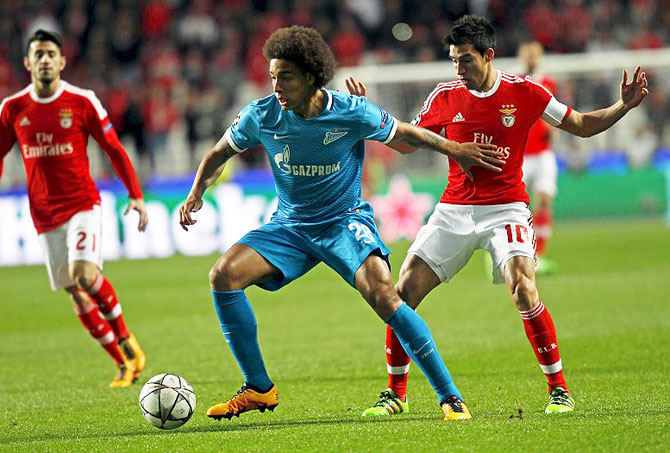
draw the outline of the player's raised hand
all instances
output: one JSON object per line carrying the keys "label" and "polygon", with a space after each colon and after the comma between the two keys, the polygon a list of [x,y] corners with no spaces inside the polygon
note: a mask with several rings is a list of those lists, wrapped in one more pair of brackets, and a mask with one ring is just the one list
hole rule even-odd
{"label": "player's raised hand", "polygon": [[198,222],[191,217],[191,213],[200,210],[203,204],[203,200],[200,198],[190,194],[180,208],[179,213],[180,218],[179,222],[182,228],[186,231],[188,231],[187,227]]}
{"label": "player's raised hand", "polygon": [[348,77],[345,81],[345,83],[350,94],[358,96],[365,97],[367,93],[367,89],[364,83],[358,81],[352,77]]}
{"label": "player's raised hand", "polygon": [[148,223],[148,215],[146,210],[145,203],[143,198],[131,198],[129,203],[124,213],[126,216],[130,211],[131,209],[137,211],[139,214],[138,231],[144,232]]}
{"label": "player's raised hand", "polygon": [[648,84],[645,72],[642,72],[639,65],[635,70],[630,84],[627,83],[628,79],[628,74],[627,70],[623,69],[623,78],[621,86],[621,99],[627,109],[631,109],[638,106],[648,93]]}
{"label": "player's raised hand", "polygon": [[451,156],[460,166],[471,181],[475,179],[470,167],[479,166],[491,171],[498,172],[502,172],[502,166],[506,163],[504,154],[498,150],[497,146],[493,144],[489,144],[472,142],[460,143],[457,151]]}

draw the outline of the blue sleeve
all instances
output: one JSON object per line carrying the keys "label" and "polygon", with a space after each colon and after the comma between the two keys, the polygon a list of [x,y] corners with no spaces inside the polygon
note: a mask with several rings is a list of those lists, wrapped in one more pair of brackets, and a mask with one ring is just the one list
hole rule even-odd
{"label": "blue sleeve", "polygon": [[260,129],[261,123],[257,106],[253,102],[244,107],[237,116],[229,128],[226,130],[225,135],[230,145],[238,152],[242,152],[247,149],[260,143]]}
{"label": "blue sleeve", "polygon": [[387,143],[394,138],[397,127],[397,120],[382,108],[370,102],[365,98],[359,98],[361,102],[359,109],[362,114],[361,123],[361,139],[368,140],[374,140]]}

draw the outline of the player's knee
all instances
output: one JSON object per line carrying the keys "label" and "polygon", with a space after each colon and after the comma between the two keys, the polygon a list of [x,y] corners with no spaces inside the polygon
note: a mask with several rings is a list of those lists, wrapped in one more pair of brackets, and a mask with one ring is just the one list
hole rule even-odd
{"label": "player's knee", "polygon": [[386,319],[399,307],[402,302],[399,297],[395,288],[391,283],[379,282],[366,282],[369,284],[360,284],[358,288],[364,298],[368,303],[382,319]]}
{"label": "player's knee", "polygon": [[522,276],[514,282],[512,290],[513,298],[515,304],[518,310],[529,310],[536,306],[539,302],[537,289],[532,279],[524,275]]}
{"label": "player's knee", "polygon": [[244,289],[245,285],[241,278],[243,274],[240,273],[238,267],[232,262],[225,257],[221,257],[210,270],[209,275],[209,279],[211,288],[217,291],[232,291],[240,289]]}
{"label": "player's knee", "polygon": [[80,287],[84,289],[90,287],[94,283],[96,279],[98,274],[98,269],[94,266],[74,266],[71,270],[71,277]]}

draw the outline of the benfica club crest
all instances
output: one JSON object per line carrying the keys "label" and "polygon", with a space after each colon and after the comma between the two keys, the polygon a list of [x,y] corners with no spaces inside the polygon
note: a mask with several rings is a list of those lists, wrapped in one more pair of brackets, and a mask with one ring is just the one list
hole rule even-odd
{"label": "benfica club crest", "polygon": [[502,105],[499,111],[504,114],[501,116],[502,124],[506,127],[512,127],[515,123],[515,118],[514,113],[517,109],[512,105]]}
{"label": "benfica club crest", "polygon": [[72,124],[73,120],[72,121],[73,113],[71,109],[61,109],[58,115],[60,119],[60,123],[61,127],[66,128],[70,128]]}

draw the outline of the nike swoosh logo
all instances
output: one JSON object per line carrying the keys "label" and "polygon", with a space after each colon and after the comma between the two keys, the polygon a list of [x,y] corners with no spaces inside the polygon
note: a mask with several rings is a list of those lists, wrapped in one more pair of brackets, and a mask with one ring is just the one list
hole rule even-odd
{"label": "nike swoosh logo", "polygon": [[290,137],[290,135],[277,135],[275,132],[274,137],[274,139],[277,140],[284,139]]}
{"label": "nike swoosh logo", "polygon": [[431,343],[429,339],[425,344],[418,349],[413,351],[414,354],[417,354],[424,348]]}

